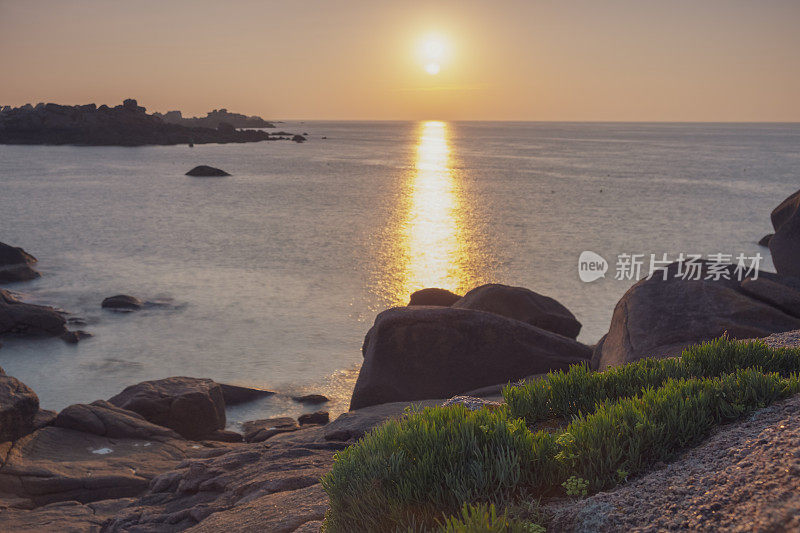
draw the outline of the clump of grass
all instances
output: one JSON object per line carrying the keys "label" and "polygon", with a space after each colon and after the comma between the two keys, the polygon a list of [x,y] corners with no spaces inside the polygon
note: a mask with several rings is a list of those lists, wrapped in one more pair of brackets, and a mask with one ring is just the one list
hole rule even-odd
{"label": "clump of grass", "polygon": [[322,484],[330,498],[330,510],[326,522],[327,531],[392,531],[412,523],[431,528],[440,517],[457,513],[463,504],[485,501],[501,503],[512,501],[522,486],[543,489],[557,480],[559,466],[554,460],[556,449],[555,438],[546,432],[532,433],[521,419],[510,419],[506,410],[489,410],[470,411],[462,405],[445,408],[431,408],[411,413],[401,420],[388,422],[365,436],[362,440],[337,454],[332,470],[322,478]]}
{"label": "clump of grass", "polygon": [[[783,397],[800,392],[800,350],[772,350],[761,343],[741,344],[722,339],[685,351],[680,359],[645,360],[604,373],[591,373],[584,367],[574,367],[567,372],[553,373],[539,383],[504,390],[509,407],[494,411],[470,411],[462,406],[410,412],[403,420],[389,421],[337,455],[332,469],[321,481],[331,500],[325,523],[326,531],[419,531],[441,526],[453,531],[496,531],[478,527],[482,524],[493,527],[504,522],[527,523],[506,513],[524,498],[566,490],[579,496],[615,485],[705,438],[715,425],[731,421]],[[573,418],[563,432],[530,431],[525,421],[568,415]],[[481,503],[504,509],[500,514]]]}
{"label": "clump of grass", "polygon": [[459,514],[445,518],[436,533],[545,533],[545,528],[539,524],[524,520],[516,519],[510,516],[508,510],[498,514],[494,504],[480,503],[471,505],[464,504]]}
{"label": "clump of grass", "polygon": [[743,342],[732,341],[725,336],[703,344],[686,348],[680,358],[656,359],[645,359],[601,372],[594,372],[584,365],[574,365],[567,371],[550,372],[544,378],[519,386],[508,386],[503,389],[503,394],[513,417],[524,418],[529,425],[552,418],[570,419],[581,414],[593,412],[598,404],[622,398],[638,396],[646,389],[660,387],[668,380],[715,377],[741,369],[759,369],[765,372],[776,372],[785,377],[792,373],[800,372],[800,349],[781,348],[773,350],[761,341]]}

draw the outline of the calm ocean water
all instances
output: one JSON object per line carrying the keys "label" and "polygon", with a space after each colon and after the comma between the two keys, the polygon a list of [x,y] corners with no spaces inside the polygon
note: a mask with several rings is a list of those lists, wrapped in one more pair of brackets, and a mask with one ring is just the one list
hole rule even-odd
{"label": "calm ocean water", "polygon": [[[344,123],[310,122],[280,124],[281,129],[310,133],[310,142],[129,148],[0,146],[0,241],[24,247],[39,258],[40,280],[7,286],[30,301],[58,306],[87,321],[93,337],[75,346],[57,340],[5,341],[0,353],[0,366],[35,389],[46,409],[106,398],[139,381],[175,375],[188,375],[269,388],[283,393],[322,392],[334,397],[333,413],[345,410],[361,358],[360,343],[379,309],[407,302],[408,292],[427,285],[462,291],[489,280],[524,286],[558,299],[585,324],[579,340],[593,344],[607,329],[615,302],[633,282],[613,280],[613,264],[618,253],[764,253],[762,267],[772,270],[767,251],[755,243],[770,230],[769,211],[800,184],[800,124],[757,124],[397,123]],[[100,310],[102,298],[122,292],[170,304],[128,315]],[[233,410],[232,421],[274,414],[300,414],[302,407],[281,396]],[[613,263],[606,279],[582,284],[577,275],[577,259],[582,250],[593,250]],[[219,166],[234,175],[227,178],[189,178],[183,174],[198,163]]]}

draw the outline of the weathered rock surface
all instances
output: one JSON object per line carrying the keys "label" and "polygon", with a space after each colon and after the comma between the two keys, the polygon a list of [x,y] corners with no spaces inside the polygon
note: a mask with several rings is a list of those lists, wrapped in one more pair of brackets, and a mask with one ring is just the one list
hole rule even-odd
{"label": "weathered rock surface", "polygon": [[11,246],[7,244],[0,242],[0,283],[6,283],[22,281],[28,281],[39,277],[40,275],[32,266],[37,262],[36,258],[21,248]]}
{"label": "weathered rock surface", "polygon": [[262,389],[219,383],[222,392],[224,401],[226,406],[236,405],[275,395],[273,391]]}
{"label": "weathered rock surface", "polygon": [[435,306],[450,307],[462,297],[448,290],[439,288],[426,288],[413,292],[410,297],[409,306],[415,306],[419,305],[426,306]]}
{"label": "weathered rock surface", "polygon": [[187,377],[172,377],[159,380],[143,382],[126,388],[119,394],[109,399],[110,404],[138,413],[152,423],[173,429],[185,438],[192,439],[200,439],[217,430],[224,429],[226,420],[224,400],[220,386],[211,380]]}
{"label": "weathered rock surface", "polygon": [[788,220],[783,223],[770,240],[769,247],[775,268],[778,274],[800,278],[800,210],[796,209]]}
{"label": "weathered rock surface", "polygon": [[39,400],[36,393],[17,379],[0,372],[0,443],[15,440],[33,431],[36,417],[39,411]]}
{"label": "weathered rock surface", "polygon": [[300,426],[307,425],[318,424],[316,425],[327,424],[329,421],[329,413],[326,411],[315,411],[317,412],[303,414],[298,417],[298,422]]}
{"label": "weathered rock surface", "polygon": [[56,502],[31,510],[16,509],[12,508],[0,509],[0,523],[5,531],[19,533],[40,533],[46,531],[50,532],[93,533],[100,531],[102,524],[132,502],[134,498],[121,498],[112,500],[98,501],[85,504],[75,501]]}
{"label": "weathered rock surface", "polygon": [[[317,442],[310,440],[305,442],[243,445],[214,459],[188,461],[176,470],[162,474],[152,481],[148,490],[141,498],[105,524],[106,531],[178,531],[201,524],[192,531],[265,531],[290,532],[308,522],[321,520],[327,506],[327,500],[319,485],[319,479],[331,467],[333,453],[343,446],[338,443]],[[300,430],[310,435],[317,434],[312,430]]]}
{"label": "weathered rock surface", "polygon": [[515,380],[556,369],[566,369],[569,365],[588,361],[592,355],[589,348],[569,338],[491,313],[464,309],[433,307],[405,307],[391,309],[379,314],[367,335],[362,349],[364,360],[353,393],[350,408],[357,409],[381,403],[448,397],[481,387]]}
{"label": "weathered rock surface", "polygon": [[115,107],[90,105],[67,106],[48,103],[34,106],[28,105],[13,109],[5,108],[0,111],[0,144],[43,144],[104,145],[124,146],[254,142],[280,139],[260,130],[238,130],[225,122],[218,124],[216,128],[179,125],[166,122],[159,117],[147,114],[145,108],[138,105],[137,100],[129,99]]}
{"label": "weathered rock surface", "polygon": [[174,431],[165,427],[151,423],[142,416],[135,412],[120,408],[106,401],[99,400],[89,404],[74,404],[61,411],[54,419],[52,426],[113,438],[122,438],[160,440],[180,439],[179,435]]}
{"label": "weathered rock surface", "polygon": [[741,290],[746,294],[779,309],[792,316],[800,318],[800,279],[793,280],[792,278],[779,278],[781,282],[771,280],[766,278],[761,277],[756,279],[748,278],[743,280],[741,284]]}
{"label": "weathered rock surface", "polygon": [[307,394],[309,395],[297,396],[293,397],[293,400],[300,403],[317,404],[325,403],[330,400],[325,396],[320,394]]}
{"label": "weathered rock surface", "polygon": [[725,269],[730,279],[707,280],[708,264],[703,262],[700,280],[675,278],[679,263],[674,263],[668,268],[666,281],[660,275],[648,280],[641,280],[628,290],[615,307],[609,332],[598,345],[592,363],[594,368],[602,369],[627,363],[646,357],[676,356],[686,346],[718,337],[726,332],[731,338],[738,339],[764,337],[772,333],[800,328],[800,319],[762,300],[750,296],[758,286],[764,294],[767,282],[791,281],[762,272],[758,282],[748,286],[750,295],[742,288],[732,265]]}
{"label": "weathered rock surface", "polygon": [[800,207],[800,189],[782,201],[771,213],[771,221],[774,229],[777,231],[796,214]]}
{"label": "weathered rock surface", "polygon": [[499,408],[504,404],[502,402],[489,400],[482,398],[461,395],[451,398],[442,403],[442,407],[448,407],[456,405],[462,405],[473,411],[485,408],[491,410]]}
{"label": "weathered rock surface", "polygon": [[58,501],[76,500],[83,503],[96,500],[134,496],[144,491],[154,476],[175,467],[193,451],[185,440],[162,441],[139,439],[114,438],[57,427],[49,426],[16,440],[10,449],[0,470],[0,491],[31,499],[37,506]]}
{"label": "weathered rock surface", "polygon": [[258,420],[248,421],[243,424],[244,440],[249,443],[263,442],[263,441],[281,433],[291,432],[299,430],[300,428],[296,420],[289,417],[277,417],[279,418],[262,419]]}
{"label": "weathered rock surface", "polygon": [[217,177],[230,176],[230,174],[223,170],[213,167],[205,165],[200,165],[193,168],[186,173],[187,176],[202,177]]}
{"label": "weathered rock surface", "polygon": [[0,335],[51,336],[60,336],[66,333],[66,319],[55,308],[24,303],[17,299],[8,291],[0,289]]}
{"label": "weathered rock surface", "polygon": [[542,329],[575,339],[580,332],[581,324],[569,310],[557,301],[551,298],[521,287],[515,287],[499,284],[488,284],[476,288],[465,294],[463,298],[452,304],[454,308],[479,310],[496,314],[524,322]]}
{"label": "weathered rock surface", "polygon": [[695,532],[784,532],[800,530],[800,456],[796,444],[800,438],[800,396],[761,409],[741,422],[722,427],[707,441],[681,455],[677,460],[610,491],[544,508],[553,510],[554,517],[548,525],[548,531],[613,533],[620,532],[690,531]]}

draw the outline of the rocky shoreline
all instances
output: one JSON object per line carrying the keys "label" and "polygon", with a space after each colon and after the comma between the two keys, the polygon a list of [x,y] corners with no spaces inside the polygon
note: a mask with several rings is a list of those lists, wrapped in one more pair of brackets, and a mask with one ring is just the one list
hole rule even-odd
{"label": "rocky shoreline", "polygon": [[113,107],[95,104],[68,106],[50,103],[33,106],[29,104],[18,108],[4,107],[0,110],[0,144],[42,145],[126,146],[225,143],[242,143],[277,140],[296,140],[294,134],[283,132],[272,133],[260,130],[238,128],[270,128],[275,126],[258,117],[248,117],[223,110],[211,112],[207,117],[187,119],[171,114],[150,114],[133,99],[127,99],[120,105]]}
{"label": "rocky shoreline", "polygon": [[[385,421],[403,416],[408,406],[462,405],[495,408],[504,400],[499,391],[506,383],[538,379],[545,373],[579,363],[600,371],[652,356],[677,356],[684,347],[725,335],[733,339],[763,338],[769,346],[800,346],[800,280],[795,275],[800,256],[800,198],[800,190],[779,206],[773,255],[778,272],[736,279],[734,264],[721,269],[728,276],[711,276],[711,263],[699,263],[700,279],[683,279],[675,274],[685,265],[674,263],[666,269],[667,279],[645,279],[633,285],[616,305],[608,333],[593,347],[575,341],[582,325],[570,311],[553,299],[524,288],[495,284],[481,286],[461,296],[436,288],[413,293],[409,305],[382,312],[366,336],[363,348],[364,361],[352,395],[351,410],[330,423],[324,410],[299,418],[259,419],[244,424],[242,433],[225,430],[225,407],[268,392],[218,384],[209,379],[174,377],[132,385],[110,399],[69,406],[58,413],[41,410],[35,392],[0,370],[0,525],[9,531],[37,531],[55,527],[72,531],[255,531],[302,532],[319,531],[328,505],[319,479],[330,470],[334,455]],[[720,429],[702,445],[613,490],[581,500],[554,498],[543,501],[543,511],[556,531],[755,530],[796,530],[800,501],[796,496],[800,457],[795,451],[800,400],[791,398]],[[26,304],[0,288],[0,335],[67,334],[65,317],[54,309]],[[22,249],[0,245],[0,270],[30,277],[35,259]],[[324,398],[304,398],[308,404],[324,403]],[[130,296],[118,295],[115,301],[131,302]]]}

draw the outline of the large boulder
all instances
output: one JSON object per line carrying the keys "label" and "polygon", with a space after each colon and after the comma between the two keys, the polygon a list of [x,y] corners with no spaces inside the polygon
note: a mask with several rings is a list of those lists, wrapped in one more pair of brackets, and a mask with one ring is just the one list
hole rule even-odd
{"label": "large boulder", "polygon": [[426,288],[415,291],[410,297],[409,306],[415,306],[419,305],[428,306],[438,306],[449,307],[462,298],[460,296],[448,290],[439,288]]}
{"label": "large boulder", "polygon": [[382,403],[448,397],[481,387],[520,379],[527,376],[556,369],[566,369],[569,365],[588,361],[592,354],[589,348],[573,340],[519,321],[480,311],[440,307],[403,307],[390,309],[379,314],[365,339],[363,350],[364,359],[352,396],[350,408],[355,409]]}
{"label": "large boulder", "polygon": [[[762,281],[757,284],[745,281],[743,289],[732,264],[724,269],[730,279],[704,279],[709,275],[708,264],[703,262],[700,279],[683,279],[677,276],[679,262],[668,266],[666,281],[659,276],[639,281],[625,293],[615,307],[609,331],[596,347],[592,365],[598,369],[625,364],[646,357],[661,357],[678,355],[684,347],[718,337],[726,333],[732,338],[740,339],[764,337],[772,333],[800,328],[800,319],[785,312],[786,304],[781,309],[768,302],[773,290]],[[785,278],[761,272],[760,277],[778,283]],[[751,295],[757,290],[762,296],[754,299]]]}
{"label": "large boulder", "polygon": [[774,229],[777,231],[800,209],[800,189],[781,202],[771,213],[771,221]]}
{"label": "large boulder", "polygon": [[786,221],[776,231],[774,235],[770,240],[769,247],[775,269],[779,274],[787,276],[800,277],[800,210],[796,209]]}
{"label": "large boulder", "polygon": [[173,429],[185,438],[197,440],[225,427],[226,420],[224,399],[220,385],[211,380],[187,377],[172,377],[164,379],[144,382],[128,387],[117,395],[109,399],[109,403],[121,408],[136,412],[152,423]]}
{"label": "large boulder", "polygon": [[41,275],[31,266],[38,262],[36,258],[21,248],[11,246],[7,244],[0,242],[0,283],[4,283],[33,280]]}
{"label": "large boulder", "polygon": [[451,306],[455,308],[479,310],[493,313],[524,322],[542,329],[575,339],[581,328],[581,324],[569,310],[557,301],[551,298],[521,287],[515,287],[499,284],[486,284],[470,291],[462,298]]}
{"label": "large boulder", "polygon": [[63,315],[54,308],[24,303],[17,299],[8,291],[0,289],[0,335],[12,334],[17,335],[48,336],[60,336],[66,333],[66,320]]}
{"label": "large boulder", "polygon": [[39,410],[39,400],[34,391],[15,378],[4,374],[0,370],[0,442],[13,441],[27,434],[33,430],[36,416]]}

